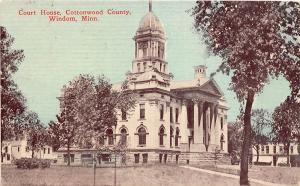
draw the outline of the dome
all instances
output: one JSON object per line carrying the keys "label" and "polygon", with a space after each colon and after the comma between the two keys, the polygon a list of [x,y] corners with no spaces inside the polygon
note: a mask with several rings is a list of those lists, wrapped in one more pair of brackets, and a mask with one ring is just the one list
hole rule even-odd
{"label": "dome", "polygon": [[149,11],[141,20],[139,24],[139,28],[138,28],[137,32],[140,32],[148,30],[159,31],[163,33],[164,35],[164,29],[157,16],[151,11]]}

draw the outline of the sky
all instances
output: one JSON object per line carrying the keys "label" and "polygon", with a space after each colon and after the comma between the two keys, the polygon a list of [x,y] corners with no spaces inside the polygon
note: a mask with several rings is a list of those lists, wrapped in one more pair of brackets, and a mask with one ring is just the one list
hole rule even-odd
{"label": "sky", "polygon": [[[133,38],[141,18],[148,12],[148,1],[56,1],[9,1],[3,0],[0,4],[0,25],[6,27],[8,31],[15,39],[13,49],[24,49],[25,58],[19,67],[18,72],[14,75],[14,79],[26,98],[28,109],[37,113],[44,124],[48,124],[50,120],[55,120],[55,115],[59,113],[59,103],[57,98],[60,94],[62,87],[79,74],[91,74],[96,76],[102,74],[109,78],[112,83],[117,83],[124,80],[126,71],[131,70],[131,63],[134,58],[134,43]],[[169,70],[173,73],[175,81],[193,79],[193,66],[200,65],[206,65],[208,75],[216,70],[221,60],[215,56],[208,55],[205,44],[201,40],[199,34],[193,30],[193,19],[188,11],[196,4],[192,1],[153,1],[152,10],[159,18],[165,29],[167,39],[166,50],[166,60],[169,66]],[[129,10],[131,14],[127,16],[121,15],[106,15],[99,16],[98,22],[49,22],[48,17],[39,15],[33,16],[22,16],[17,13],[22,9],[26,11],[55,10],[63,12],[67,10],[105,10],[109,9],[120,10]],[[284,100],[290,91],[286,80],[280,78],[276,80],[271,80],[262,93],[255,98],[253,108],[265,108],[271,112]],[[230,77],[219,72],[214,78],[223,91],[229,107],[228,116],[228,121],[234,121],[239,113],[239,104],[233,91],[229,90]]]}

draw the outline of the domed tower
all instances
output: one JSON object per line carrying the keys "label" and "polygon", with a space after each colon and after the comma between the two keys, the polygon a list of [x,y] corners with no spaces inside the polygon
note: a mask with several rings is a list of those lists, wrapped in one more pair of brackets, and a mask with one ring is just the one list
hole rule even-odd
{"label": "domed tower", "polygon": [[160,81],[165,87],[169,85],[170,77],[166,61],[165,60],[165,44],[166,40],[164,28],[157,16],[153,13],[152,8],[152,4],[150,0],[149,5],[149,10],[145,16],[140,20],[139,26],[133,39],[135,42],[135,58],[132,63],[132,70],[130,74],[130,79],[137,81],[144,81],[156,79]]}

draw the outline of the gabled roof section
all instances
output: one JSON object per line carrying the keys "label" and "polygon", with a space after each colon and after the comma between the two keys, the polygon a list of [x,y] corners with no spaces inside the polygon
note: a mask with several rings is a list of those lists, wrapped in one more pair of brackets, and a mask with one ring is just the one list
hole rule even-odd
{"label": "gabled roof section", "polygon": [[199,87],[202,90],[209,93],[216,94],[222,96],[224,96],[224,93],[223,92],[214,79],[211,78],[211,79]]}

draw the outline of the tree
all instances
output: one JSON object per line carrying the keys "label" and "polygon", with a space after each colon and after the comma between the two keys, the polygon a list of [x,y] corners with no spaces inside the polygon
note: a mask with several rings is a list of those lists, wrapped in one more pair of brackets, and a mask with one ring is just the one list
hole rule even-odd
{"label": "tree", "polygon": [[1,37],[0,38],[0,47],[1,53],[0,57],[1,65],[1,146],[3,140],[9,140],[16,136],[16,132],[19,133],[18,128],[20,128],[17,121],[23,117],[22,114],[26,108],[25,104],[26,100],[21,92],[18,88],[17,84],[13,81],[12,77],[14,73],[18,70],[18,66],[24,59],[23,50],[16,50],[12,48],[14,42],[14,38],[10,35],[4,27],[0,26]]}
{"label": "tree", "polygon": [[93,76],[87,75],[80,75],[68,84],[69,85],[63,87],[63,94],[60,99],[62,112],[57,117],[58,122],[56,123],[52,122],[50,126],[51,135],[59,142],[61,146],[67,146],[68,157],[68,165],[70,165],[70,147],[73,145],[77,145],[78,147],[89,148],[95,147],[96,144],[92,141],[97,141],[104,137],[104,128],[117,125],[117,111],[121,109],[127,110],[133,107],[135,103],[135,100],[131,91],[127,87],[127,82],[124,82],[121,87],[117,90],[112,89],[112,86],[109,82],[103,75],[98,77],[96,81]]}
{"label": "tree", "polygon": [[255,150],[257,155],[256,158],[256,162],[260,161],[259,160],[259,154],[260,146],[263,145],[267,144],[267,143],[269,140],[268,136],[267,136],[269,132],[268,129],[270,129],[271,125],[271,122],[270,115],[267,110],[263,109],[256,109],[252,111],[252,146]]}
{"label": "tree", "polygon": [[300,103],[291,97],[287,97],[287,99],[277,107],[275,109],[273,114],[273,118],[274,122],[272,126],[272,131],[274,134],[274,140],[277,142],[282,142],[284,145],[285,150],[287,153],[287,163],[290,164],[290,162],[289,151],[291,142],[296,139],[299,139],[300,133]]}
{"label": "tree", "polygon": [[240,185],[248,185],[248,160],[249,150],[251,143],[251,113],[255,95],[259,94],[268,82],[270,77],[273,78],[283,75],[290,83],[291,93],[293,97],[299,92],[300,82],[300,55],[298,38],[300,34],[300,17],[299,12],[300,4],[297,2],[264,2],[260,1],[256,2],[204,1],[197,1],[196,5],[191,12],[195,19],[195,28],[202,36],[210,52],[222,58],[222,62],[217,71],[231,76],[230,89],[234,91],[244,109],[244,125],[243,144],[241,158]]}
{"label": "tree", "polygon": [[241,152],[243,139],[242,140],[243,132],[243,126],[242,122],[238,121],[234,122],[232,122],[228,124],[228,135],[229,139],[228,144],[228,152],[231,154],[236,152],[240,155]]}
{"label": "tree", "polygon": [[33,112],[28,112],[25,119],[26,123],[25,125],[26,135],[27,144],[30,149],[32,152],[32,153],[31,157],[34,158],[34,153],[42,148],[47,142],[47,135],[46,128],[44,127],[39,119],[37,114]]}

